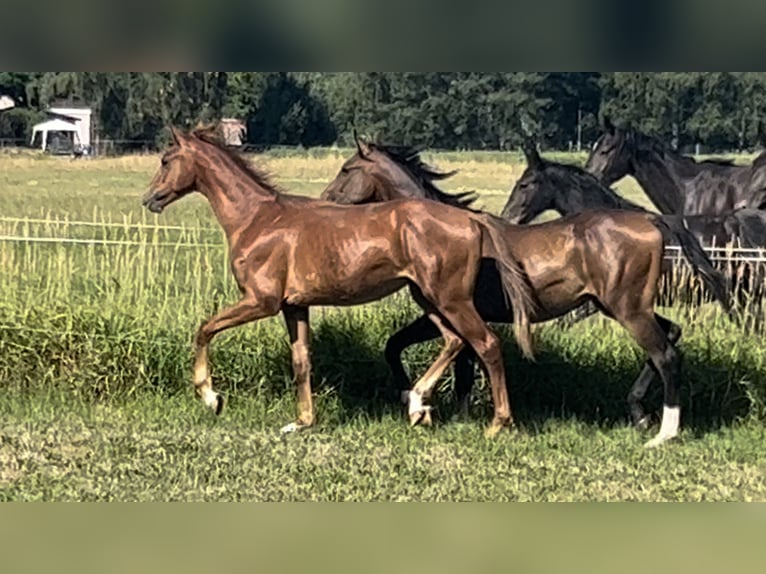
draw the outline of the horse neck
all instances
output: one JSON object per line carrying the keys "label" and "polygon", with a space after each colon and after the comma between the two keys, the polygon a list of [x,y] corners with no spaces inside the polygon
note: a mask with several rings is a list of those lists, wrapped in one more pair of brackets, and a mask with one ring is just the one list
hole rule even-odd
{"label": "horse neck", "polygon": [[633,162],[634,166],[633,175],[647,195],[661,213],[666,214],[682,214],[685,204],[686,188],[685,183],[688,178],[688,166],[684,164],[689,159],[669,154],[663,155],[653,150],[643,157],[634,154]]}
{"label": "horse neck", "polygon": [[222,160],[203,160],[198,167],[197,181],[200,193],[207,198],[219,223],[224,230],[231,244],[245,226],[262,212],[274,209],[277,205],[277,194],[261,185],[222,153]]}
{"label": "horse neck", "polygon": [[609,189],[587,179],[575,178],[568,183],[556,186],[558,191],[555,209],[561,216],[568,216],[588,210],[599,209],[641,210],[641,207],[623,198]]}
{"label": "horse neck", "polygon": [[379,194],[384,196],[385,200],[408,198],[425,199],[434,199],[421,183],[405,169],[397,164],[392,159],[384,163],[379,163],[383,168],[381,173],[375,176],[379,182],[380,189]]}

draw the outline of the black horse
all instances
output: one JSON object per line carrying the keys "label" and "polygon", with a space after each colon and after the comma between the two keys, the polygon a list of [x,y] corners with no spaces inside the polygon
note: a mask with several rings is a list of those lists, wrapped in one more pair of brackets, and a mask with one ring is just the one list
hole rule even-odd
{"label": "black horse", "polygon": [[[533,143],[527,142],[523,148],[529,168],[518,181],[502,212],[502,217],[513,223],[522,224],[530,222],[547,210],[553,210],[564,216],[594,209],[617,209],[647,211],[642,207],[624,198],[611,189],[604,179],[599,179],[597,174],[572,165],[562,164],[542,159]],[[754,206],[757,196],[766,204],[766,156],[756,164],[760,168],[749,175],[744,185],[752,204],[743,203],[743,208],[716,215],[692,215],[676,216],[669,214],[668,221],[682,222],[703,245],[722,247],[733,242],[749,248],[766,247],[766,213]],[[749,190],[760,189],[758,193]]]}
{"label": "black horse", "polygon": [[631,129],[618,129],[606,118],[605,132],[597,142],[589,156],[585,168],[608,186],[628,175],[634,176],[647,195],[661,213],[680,215],[724,215],[748,204],[751,166],[738,166],[727,160],[715,160],[697,161],[674,151],[659,140]]}
{"label": "black horse", "polygon": [[751,167],[750,179],[748,185],[748,192],[746,200],[735,207],[753,210],[766,210],[766,153],[762,153],[754,161]]}
{"label": "black horse", "polygon": [[[618,209],[647,212],[644,208],[627,200],[602,183],[592,174],[576,166],[557,163],[541,158],[535,146],[528,142],[523,149],[529,166],[516,184],[502,212],[502,217],[510,222],[520,224],[529,223],[545,211],[552,210],[564,216],[600,209]],[[763,293],[763,266],[756,261],[760,258],[759,248],[766,246],[766,212],[753,209],[740,209],[730,214],[717,216],[682,216],[666,215],[660,216],[671,228],[686,227],[700,243],[711,238],[710,245],[719,269],[727,275],[736,289],[735,293],[740,311],[748,307],[753,326],[760,326],[761,300]],[[731,264],[725,254],[725,246],[735,244],[748,250],[754,257],[734,258]],[[762,161],[760,175],[763,179],[753,179],[754,187],[766,182],[766,161]],[[660,296],[663,304],[673,303],[672,289],[668,289]],[[579,318],[594,313],[594,308],[579,313]]]}

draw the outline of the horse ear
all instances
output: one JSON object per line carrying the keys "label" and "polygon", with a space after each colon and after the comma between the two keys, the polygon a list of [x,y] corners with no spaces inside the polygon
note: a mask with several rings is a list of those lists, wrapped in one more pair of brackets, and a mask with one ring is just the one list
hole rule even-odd
{"label": "horse ear", "polygon": [[523,145],[523,151],[529,168],[536,170],[541,170],[544,166],[544,162],[538,151],[536,142],[529,138],[525,138]]}
{"label": "horse ear", "polygon": [[609,116],[607,115],[608,116],[604,116],[604,128],[608,134],[613,136],[615,134],[616,130],[616,129]]}
{"label": "horse ear", "polygon": [[353,135],[357,149],[357,152],[360,158],[366,160],[369,152],[369,149],[366,143],[361,140],[358,135],[356,128],[353,128]]}
{"label": "horse ear", "polygon": [[170,124],[169,128],[172,138],[174,144],[180,147],[185,140],[185,135],[179,130]]}
{"label": "horse ear", "polygon": [[623,128],[623,132],[627,141],[631,143],[634,143],[636,139],[636,133],[633,127],[632,122],[628,122]]}
{"label": "horse ear", "polygon": [[757,122],[756,131],[756,144],[763,146],[766,142],[766,131],[764,128],[764,124],[762,118],[759,117]]}

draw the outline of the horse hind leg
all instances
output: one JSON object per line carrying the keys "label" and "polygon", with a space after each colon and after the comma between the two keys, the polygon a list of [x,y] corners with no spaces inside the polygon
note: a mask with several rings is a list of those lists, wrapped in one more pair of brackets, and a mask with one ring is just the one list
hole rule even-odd
{"label": "horse hind leg", "polygon": [[618,320],[631,334],[637,342],[648,354],[651,362],[663,381],[664,387],[664,408],[660,431],[652,440],[646,443],[646,448],[655,448],[678,436],[680,421],[680,394],[678,386],[681,360],[678,352],[666,333],[657,317],[652,313],[645,313]]}
{"label": "horse hind leg", "polygon": [[475,375],[475,355],[472,349],[466,347],[460,352],[455,361],[454,369],[455,379],[455,395],[459,410],[457,418],[461,420],[467,420],[469,416],[471,393],[473,387]]}
{"label": "horse hind leg", "polygon": [[289,424],[281,429],[281,434],[286,434],[298,432],[313,426],[315,422],[311,386],[311,370],[309,310],[304,307],[284,307],[283,312],[290,340],[292,357],[293,374],[296,383],[299,415],[297,421]]}
{"label": "horse hind leg", "polygon": [[[395,386],[398,390],[404,404],[408,404],[411,398],[409,380],[401,359],[402,352],[409,346],[436,338],[445,335],[432,319],[428,315],[424,315],[414,322],[397,332],[388,340],[385,350],[385,357],[393,376]],[[471,349],[465,348],[458,353],[454,363],[456,401],[459,406],[459,418],[467,418],[474,379],[474,355]],[[422,422],[427,423],[429,418],[427,411]],[[451,347],[447,357],[452,355]],[[442,321],[437,317],[436,321]]]}
{"label": "horse hind leg", "polygon": [[[628,403],[631,415],[631,419],[634,426],[640,430],[648,430],[651,423],[651,417],[645,414],[642,402],[651,384],[659,374],[651,360],[647,360],[645,365],[642,371],[636,380],[627,398]],[[671,344],[675,346],[680,339],[682,334],[682,330],[680,326],[658,315],[654,316],[666,334]]]}
{"label": "horse hind leg", "polygon": [[446,370],[464,348],[464,344],[462,340],[437,313],[430,313],[428,317],[441,333],[445,341],[444,346],[440,354],[424,375],[417,381],[410,392],[403,396],[408,407],[409,418],[411,426],[422,425],[429,426],[431,422],[431,407],[425,405],[425,400],[429,399],[436,385]]}
{"label": "horse hind leg", "polygon": [[394,385],[403,401],[407,402],[410,388],[410,382],[409,377],[404,367],[401,356],[405,349],[415,344],[431,340],[439,337],[441,332],[427,314],[423,315],[391,336],[387,341],[384,353],[385,359],[392,374]]}
{"label": "horse hind leg", "polygon": [[[513,425],[513,421],[506,383],[500,339],[489,328],[475,309],[473,302],[469,300],[463,305],[452,304],[448,306],[439,307],[440,314],[473,350],[481,362],[486,372],[491,385],[494,408],[494,416],[491,424],[486,433],[489,438],[494,437],[503,429]],[[426,389],[418,389],[424,393]]]}

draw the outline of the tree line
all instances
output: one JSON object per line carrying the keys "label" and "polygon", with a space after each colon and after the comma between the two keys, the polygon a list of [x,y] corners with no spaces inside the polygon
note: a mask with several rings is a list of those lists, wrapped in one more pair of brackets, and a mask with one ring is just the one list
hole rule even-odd
{"label": "tree line", "polygon": [[761,120],[766,114],[766,73],[734,72],[706,73],[528,73],[429,72],[423,73],[359,72],[333,73],[303,72],[176,72],[150,73],[62,72],[0,72],[0,93],[14,98],[17,107],[0,113],[0,138],[28,139],[32,126],[50,105],[86,105],[93,108],[97,138],[160,144],[166,136],[163,127],[170,123],[186,127],[228,116],[244,120],[248,128],[248,142],[254,145],[298,145],[305,146],[350,145],[353,127],[369,136],[393,143],[414,144],[440,149],[510,149],[520,146],[523,129],[536,136],[545,148],[568,149],[593,142],[598,137],[601,117],[608,115],[615,124],[629,125],[658,136],[682,148],[698,144],[715,151],[751,149],[760,146],[763,132]]}

